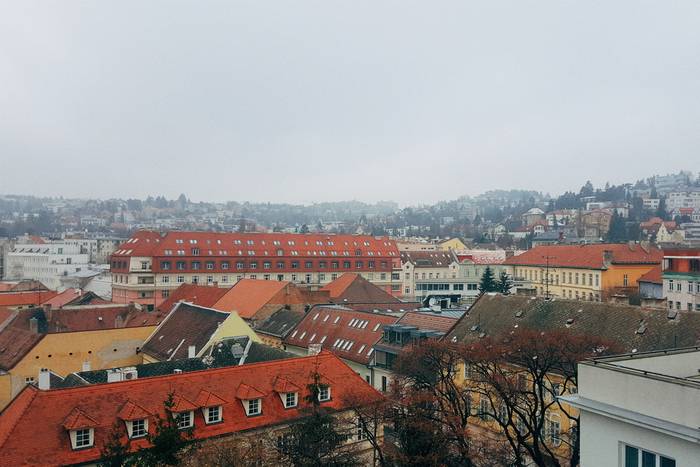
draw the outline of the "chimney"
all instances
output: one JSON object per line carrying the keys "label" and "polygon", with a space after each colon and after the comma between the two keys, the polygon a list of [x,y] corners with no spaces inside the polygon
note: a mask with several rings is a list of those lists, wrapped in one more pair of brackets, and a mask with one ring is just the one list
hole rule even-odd
{"label": "chimney", "polygon": [[313,355],[317,355],[321,352],[322,348],[322,344],[309,344],[308,350],[308,354],[309,356]]}
{"label": "chimney", "polygon": [[35,334],[38,334],[38,319],[35,317],[33,317],[29,319],[29,331]]}
{"label": "chimney", "polygon": [[605,263],[608,264],[612,263],[613,259],[613,251],[611,250],[604,250],[603,255],[604,256],[603,258]]}
{"label": "chimney", "polygon": [[196,354],[196,348],[194,345],[190,345],[189,347],[188,345],[188,358],[195,358]]}
{"label": "chimney", "polygon": [[84,372],[91,371],[91,365],[90,361],[84,361],[82,364],[82,371]]}
{"label": "chimney", "polygon": [[49,390],[50,388],[50,373],[49,369],[43,368],[41,368],[39,373],[38,382],[38,386],[40,390]]}

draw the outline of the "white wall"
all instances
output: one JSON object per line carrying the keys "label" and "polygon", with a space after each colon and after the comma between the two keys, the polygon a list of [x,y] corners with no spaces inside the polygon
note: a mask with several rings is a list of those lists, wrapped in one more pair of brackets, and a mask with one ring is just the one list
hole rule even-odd
{"label": "white wall", "polygon": [[688,442],[650,430],[645,429],[582,410],[580,421],[581,435],[581,467],[624,467],[623,460],[620,450],[621,443],[623,443],[665,456],[676,460],[676,467],[700,467],[700,445]]}

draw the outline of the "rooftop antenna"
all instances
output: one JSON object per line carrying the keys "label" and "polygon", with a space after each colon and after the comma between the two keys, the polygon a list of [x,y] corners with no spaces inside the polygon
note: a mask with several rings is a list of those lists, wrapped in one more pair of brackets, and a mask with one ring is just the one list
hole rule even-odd
{"label": "rooftop antenna", "polygon": [[549,287],[550,282],[549,269],[549,260],[551,259],[555,259],[556,257],[554,256],[546,255],[541,257],[546,260],[545,286],[546,289],[545,294],[545,300],[549,300],[550,298]]}

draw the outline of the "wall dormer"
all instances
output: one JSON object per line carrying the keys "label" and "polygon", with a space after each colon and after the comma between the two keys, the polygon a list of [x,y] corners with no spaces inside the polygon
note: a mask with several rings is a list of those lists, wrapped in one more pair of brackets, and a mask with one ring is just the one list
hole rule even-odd
{"label": "wall dormer", "polygon": [[78,408],[74,408],[68,416],[64,419],[63,426],[68,432],[72,449],[76,450],[89,448],[94,446],[94,432],[97,422]]}

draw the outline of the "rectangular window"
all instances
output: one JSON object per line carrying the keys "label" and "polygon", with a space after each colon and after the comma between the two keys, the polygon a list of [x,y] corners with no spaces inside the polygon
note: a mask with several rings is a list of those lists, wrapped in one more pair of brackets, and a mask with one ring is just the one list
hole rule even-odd
{"label": "rectangular window", "polygon": [[147,433],[146,420],[144,419],[137,420],[133,420],[131,423],[132,428],[131,433],[131,438],[145,437]]}
{"label": "rectangular window", "polygon": [[185,429],[189,428],[193,425],[193,421],[192,412],[182,412],[177,414],[177,425],[179,429]]}
{"label": "rectangular window", "polygon": [[629,275],[625,274],[623,276],[623,286],[626,287],[628,286],[628,276]]}
{"label": "rectangular window", "polygon": [[185,270],[186,268],[186,263],[183,261],[178,261],[177,263],[176,261],[176,266],[177,270]]}
{"label": "rectangular window", "polygon": [[92,438],[92,429],[80,429],[75,431],[75,449],[89,447],[93,445]]}
{"label": "rectangular window", "polygon": [[382,376],[381,379],[381,388],[382,392],[386,392],[387,390],[387,378],[386,376]]}
{"label": "rectangular window", "polygon": [[221,264],[221,269],[224,270],[228,270],[230,266],[230,265],[229,261],[222,261]]}
{"label": "rectangular window", "polygon": [[239,261],[237,262],[236,263],[236,269],[238,269],[239,270],[244,269],[245,265],[244,262],[240,261]]}
{"label": "rectangular window", "polygon": [[319,390],[318,396],[318,400],[322,402],[325,401],[329,401],[331,396],[330,395],[330,387],[328,386],[321,386]]}
{"label": "rectangular window", "polygon": [[215,265],[216,264],[212,261],[208,261],[207,263],[206,261],[206,269],[209,270],[213,270]]}
{"label": "rectangular window", "polygon": [[171,262],[169,261],[162,261],[161,264],[161,269],[164,270],[170,270],[171,264]]}
{"label": "rectangular window", "polygon": [[185,281],[185,277],[180,275],[181,276],[177,276],[177,283],[184,283]]}
{"label": "rectangular window", "polygon": [[201,263],[198,261],[192,261],[191,264],[191,269],[194,270],[199,270],[201,266]]}
{"label": "rectangular window", "polygon": [[170,294],[170,291],[168,290],[162,290],[161,293],[161,297],[164,298],[168,298]]}
{"label": "rectangular window", "polygon": [[261,414],[261,401],[262,400],[258,399],[247,400],[246,412],[248,416],[252,416]]}
{"label": "rectangular window", "polygon": [[297,403],[297,393],[286,393],[285,396],[285,408],[289,408],[296,407]]}
{"label": "rectangular window", "polygon": [[222,410],[221,406],[217,406],[213,407],[206,408],[206,417],[205,419],[207,424],[216,423],[222,421]]}

